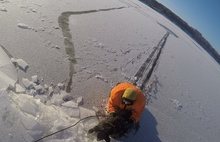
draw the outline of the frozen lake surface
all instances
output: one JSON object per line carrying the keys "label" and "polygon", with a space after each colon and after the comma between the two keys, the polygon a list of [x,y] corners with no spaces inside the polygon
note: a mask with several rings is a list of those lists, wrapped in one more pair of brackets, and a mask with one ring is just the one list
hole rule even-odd
{"label": "frozen lake surface", "polygon": [[[90,116],[95,116],[95,111],[105,105],[112,87],[119,82],[128,81],[133,83],[142,89],[147,98],[147,104],[140,121],[141,127],[136,135],[130,134],[121,141],[130,142],[134,141],[147,142],[181,142],[190,141],[197,142],[216,141],[220,140],[219,101],[220,67],[205,50],[185,33],[172,23],[156,12],[137,0],[105,0],[101,1],[95,0],[88,1],[84,0],[65,1],[55,0],[19,0],[15,1],[9,0],[0,0],[0,25],[1,37],[0,42],[1,46],[0,51],[0,114],[1,118],[0,139],[6,142],[36,141],[42,137],[77,123],[80,119]],[[72,128],[42,140],[48,142],[96,141],[95,137],[87,134],[88,129],[99,123],[96,116],[82,121]]]}

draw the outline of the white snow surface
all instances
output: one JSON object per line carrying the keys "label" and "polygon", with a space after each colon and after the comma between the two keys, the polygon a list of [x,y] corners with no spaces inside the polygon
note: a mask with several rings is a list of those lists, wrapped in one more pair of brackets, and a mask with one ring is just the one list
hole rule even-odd
{"label": "white snow surface", "polygon": [[[0,48],[0,141],[7,142],[33,142],[45,136],[70,126],[82,119],[89,116],[94,116],[99,109],[103,110],[112,87],[119,82],[126,81],[136,82],[138,87],[142,88],[147,98],[147,104],[140,120],[140,129],[136,134],[130,133],[127,138],[111,141],[140,142],[209,142],[207,141],[218,142],[220,138],[220,113],[219,109],[220,91],[220,67],[205,50],[179,28],[162,16],[144,4],[136,0],[82,0],[68,0],[64,1],[58,0],[0,0],[0,22],[0,29],[1,33]],[[99,120],[95,117],[91,117],[80,122],[71,128],[41,140],[47,142],[96,142],[95,136],[87,134],[88,129],[98,124]]]}

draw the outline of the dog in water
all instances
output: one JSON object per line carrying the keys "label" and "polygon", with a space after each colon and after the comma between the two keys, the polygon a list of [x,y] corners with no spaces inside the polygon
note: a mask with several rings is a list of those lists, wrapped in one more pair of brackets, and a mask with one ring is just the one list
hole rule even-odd
{"label": "dog in water", "polygon": [[123,136],[130,130],[133,128],[137,129],[135,130],[137,131],[139,127],[139,123],[131,125],[127,124],[129,117],[130,119],[131,113],[130,111],[121,111],[121,112],[116,115],[116,116],[112,118],[108,117],[102,121],[96,126],[88,131],[88,133],[96,133],[96,136],[98,141],[105,140],[106,142],[110,142],[110,137],[115,138],[119,138]]}

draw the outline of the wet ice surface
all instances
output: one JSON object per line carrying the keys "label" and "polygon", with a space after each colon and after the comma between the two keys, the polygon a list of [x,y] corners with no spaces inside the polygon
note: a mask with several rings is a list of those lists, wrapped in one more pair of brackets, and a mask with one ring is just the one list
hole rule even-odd
{"label": "wet ice surface", "polygon": [[[148,103],[140,121],[141,127],[136,135],[130,134],[123,141],[138,141],[142,142],[151,141],[180,141],[205,141],[218,141],[220,128],[218,107],[220,76],[219,67],[205,51],[182,31],[167,20],[143,4],[137,1],[111,0],[101,2],[96,0],[88,4],[87,0],[75,1],[52,1],[48,0],[30,1],[15,1],[1,0],[0,5],[0,14],[4,20],[0,20],[0,30],[4,35],[0,42],[9,51],[1,50],[0,62],[1,96],[0,100],[1,130],[0,139],[6,141],[33,141],[71,125],[83,118],[95,114],[96,108],[101,108],[105,105],[111,88],[117,83],[123,81],[131,81],[144,90]],[[96,141],[94,137],[87,135],[87,130],[98,123],[97,118],[90,118],[65,131],[44,140],[65,142],[70,141]]]}

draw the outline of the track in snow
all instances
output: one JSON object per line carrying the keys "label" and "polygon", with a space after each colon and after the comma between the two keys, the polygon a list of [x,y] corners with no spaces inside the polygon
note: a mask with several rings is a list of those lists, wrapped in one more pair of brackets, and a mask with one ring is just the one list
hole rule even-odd
{"label": "track in snow", "polygon": [[149,80],[152,74],[154,69],[157,64],[163,48],[170,33],[168,30],[167,32],[160,41],[157,45],[158,46],[155,46],[153,50],[149,56],[142,65],[134,76],[135,80],[134,79],[133,84],[137,86],[142,90],[146,87],[145,86]]}

